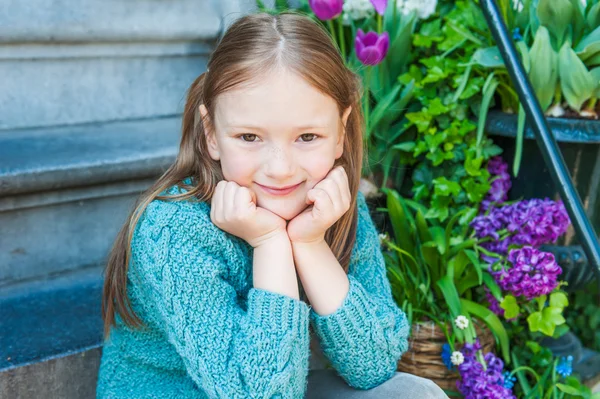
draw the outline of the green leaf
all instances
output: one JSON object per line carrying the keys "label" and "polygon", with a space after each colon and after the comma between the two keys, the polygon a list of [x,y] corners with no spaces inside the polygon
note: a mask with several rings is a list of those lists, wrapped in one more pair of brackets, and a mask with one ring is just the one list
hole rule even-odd
{"label": "green leaf", "polygon": [[374,109],[371,114],[369,130],[372,130],[378,125],[382,118],[389,109],[396,98],[400,92],[401,88],[401,84],[398,83],[393,87],[391,91],[384,96],[378,103]]}
{"label": "green leaf", "polygon": [[464,309],[470,314],[479,318],[486,324],[500,344],[502,355],[506,364],[510,364],[510,345],[507,332],[499,318],[487,308],[474,302],[465,299],[461,299],[461,303]]}
{"label": "green leaf", "polygon": [[450,264],[454,270],[454,279],[460,279],[463,273],[470,261],[469,257],[466,254],[466,250],[462,250],[455,256],[450,259],[448,263],[450,268]]}
{"label": "green leaf", "polygon": [[553,37],[556,48],[560,48],[563,44],[566,38],[568,29],[572,22],[574,15],[574,9],[570,0],[539,0],[537,10],[537,14],[540,24],[548,28]]}
{"label": "green leaf", "polygon": [[453,98],[453,102],[456,102],[460,98],[464,91],[468,83],[471,71],[471,65],[469,64],[465,70],[461,79],[461,83],[456,92]]}
{"label": "green leaf", "polygon": [[421,249],[423,257],[427,265],[429,265],[431,270],[437,270],[439,265],[439,252],[436,244],[432,241],[422,244]]}
{"label": "green leaf", "polygon": [[417,209],[415,217],[415,221],[417,230],[421,243],[425,243],[431,241],[433,239],[429,231],[429,227],[421,209]]}
{"label": "green leaf", "polygon": [[436,195],[444,196],[448,196],[452,195],[455,196],[459,194],[461,190],[459,183],[447,180],[446,178],[442,176],[433,180],[434,186],[434,191]]}
{"label": "green leaf", "polygon": [[502,298],[502,293],[500,288],[492,276],[488,273],[484,273],[483,276],[483,282],[488,288],[494,297],[498,299],[498,298]]}
{"label": "green leaf", "polygon": [[519,171],[522,157],[523,147],[524,133],[525,129],[526,115],[523,106],[519,105],[518,121],[516,143],[515,156],[513,162],[513,175],[516,177]]}
{"label": "green leaf", "polygon": [[[600,52],[600,27],[597,27],[590,33],[581,40],[574,49],[579,58],[587,64],[587,60],[588,60],[596,55]],[[596,6],[598,6],[599,2]]]}
{"label": "green leaf", "polygon": [[600,67],[597,67],[590,70],[590,74],[596,83],[597,85],[596,91],[595,91],[593,96],[596,97],[600,97]]}
{"label": "green leaf", "polygon": [[563,309],[569,305],[569,302],[567,297],[565,293],[561,292],[555,292],[550,295],[550,307],[554,307],[556,308]]}
{"label": "green leaf", "polygon": [[542,313],[540,312],[534,312],[528,316],[527,321],[531,332],[535,332],[540,331],[541,326],[542,322]]}
{"label": "green leaf", "polygon": [[588,29],[593,30],[595,30],[600,24],[600,3],[595,3],[588,12],[586,16],[586,23],[588,27]]}
{"label": "green leaf", "polygon": [[556,385],[562,392],[575,396],[579,396],[584,397],[583,393],[579,390],[573,387],[564,384],[558,383]]}
{"label": "green leaf", "polygon": [[289,5],[287,0],[276,0],[275,3],[276,9],[279,11],[281,11],[289,9]]}
{"label": "green leaf", "polygon": [[462,309],[461,300],[459,296],[456,288],[452,280],[446,275],[436,282],[442,293],[450,310],[452,319],[454,319],[463,313]]}
{"label": "green leaf", "polygon": [[472,288],[479,286],[478,277],[473,270],[469,270],[469,271],[464,277],[457,281],[456,285],[459,295],[463,296],[466,291]]}
{"label": "green leaf", "polygon": [[543,320],[553,324],[555,326],[564,324],[566,321],[562,314],[562,308],[558,308],[550,306],[551,307],[544,308],[542,312],[542,316]]}
{"label": "green leaf", "polygon": [[480,156],[481,154],[481,147],[483,142],[483,138],[486,120],[491,101],[499,83],[494,77],[494,72],[488,76],[488,77],[484,85],[483,92],[483,96],[480,107],[479,118],[477,130],[477,155]]}
{"label": "green leaf", "polygon": [[399,150],[412,153],[415,147],[415,142],[409,141],[410,142],[405,142],[393,145],[391,148],[393,150]]}
{"label": "green leaf", "polygon": [[434,226],[429,228],[429,231],[433,239],[440,254],[443,255],[446,253],[447,248],[445,236],[445,231],[442,227],[438,226]]}
{"label": "green leaf", "polygon": [[518,316],[520,312],[520,308],[515,297],[511,295],[506,295],[500,304],[500,307],[505,310],[504,315],[505,319],[512,319]]}
{"label": "green leaf", "polygon": [[559,71],[561,87],[562,92],[567,102],[572,109],[579,111],[583,103],[592,97],[598,86],[598,82],[595,82],[593,77],[571,47],[569,42],[566,42],[559,52]]}
{"label": "green leaf", "polygon": [[537,61],[532,63],[528,76],[537,96],[543,111],[547,110],[553,100],[558,79],[558,57],[551,44],[548,30],[543,25],[537,31],[533,45],[530,51],[530,58]]}
{"label": "green leaf", "polygon": [[383,190],[387,195],[387,206],[388,212],[394,233],[397,245],[414,257],[415,255],[413,236],[413,229],[411,228],[411,224],[401,197],[396,191],[385,188]]}
{"label": "green leaf", "polygon": [[479,49],[473,54],[472,61],[486,68],[503,68],[505,67],[503,59],[499,50],[497,46]]}

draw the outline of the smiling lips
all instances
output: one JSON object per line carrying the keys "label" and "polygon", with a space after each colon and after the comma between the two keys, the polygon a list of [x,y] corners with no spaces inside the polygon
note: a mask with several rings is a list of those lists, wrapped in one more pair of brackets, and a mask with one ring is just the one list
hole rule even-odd
{"label": "smiling lips", "polygon": [[289,186],[281,189],[270,187],[264,186],[257,183],[261,188],[264,191],[272,195],[279,196],[284,196],[289,194],[296,190],[301,184],[302,183],[299,183],[293,186]]}

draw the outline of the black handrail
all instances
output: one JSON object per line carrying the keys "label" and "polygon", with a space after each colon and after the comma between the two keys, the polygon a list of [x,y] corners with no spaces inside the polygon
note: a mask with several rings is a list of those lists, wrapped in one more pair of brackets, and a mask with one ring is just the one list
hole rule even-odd
{"label": "black handrail", "polygon": [[514,44],[500,13],[495,0],[480,0],[480,4],[488,25],[499,49],[520,101],[526,113],[527,121],[535,134],[536,140],[547,167],[564,203],[589,262],[594,267],[598,284],[600,284],[600,245],[590,222],[585,213],[582,202],[575,188],[555,139],[551,131],[531,85],[518,56]]}

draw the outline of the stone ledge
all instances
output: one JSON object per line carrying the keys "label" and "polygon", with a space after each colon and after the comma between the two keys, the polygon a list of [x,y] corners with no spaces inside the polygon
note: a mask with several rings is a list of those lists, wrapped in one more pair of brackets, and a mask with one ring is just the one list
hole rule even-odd
{"label": "stone ledge", "polygon": [[96,395],[97,378],[102,350],[101,346],[87,349],[76,353],[21,367],[0,371],[0,398],[36,399],[44,397],[49,398],[74,399],[93,399]]}
{"label": "stone ledge", "polygon": [[12,286],[0,291],[0,367],[1,371],[77,352],[99,346],[102,340],[101,296],[103,267],[95,267],[76,273],[69,273],[59,278]]}
{"label": "stone ledge", "polygon": [[180,134],[180,117],[114,123],[56,128],[17,130],[0,133],[0,197],[37,193],[50,190],[89,186],[120,181],[150,178],[159,175],[173,162],[177,153]]}
{"label": "stone ledge", "polygon": [[142,0],[113,1],[101,0],[32,0],[25,2],[18,0],[6,0],[0,8],[0,42],[8,43],[51,42],[129,41],[148,40],[202,40],[214,38],[221,32],[223,4],[233,1],[212,1],[180,0],[164,1]]}

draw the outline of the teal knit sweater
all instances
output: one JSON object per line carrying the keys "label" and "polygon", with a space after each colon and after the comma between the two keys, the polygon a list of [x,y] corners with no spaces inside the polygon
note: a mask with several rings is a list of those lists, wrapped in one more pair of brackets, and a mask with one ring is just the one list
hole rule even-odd
{"label": "teal knit sweater", "polygon": [[[316,338],[330,363],[350,386],[360,389],[374,388],[394,375],[399,357],[407,350],[408,323],[405,315],[393,301],[378,237],[363,195],[359,193],[357,201],[359,215],[356,242],[352,252],[348,275],[350,287],[347,297],[334,313],[323,316],[316,313],[305,302],[265,290],[252,288],[252,247],[242,240],[219,229],[210,220],[210,204],[190,201],[170,202],[155,200],[148,206],[137,225],[132,242],[132,259],[128,273],[128,292],[133,309],[147,326],[141,330],[129,329],[117,315],[117,324],[104,344],[97,386],[97,398],[303,398],[306,388],[311,338]],[[316,337],[310,337],[309,322],[313,325]],[[174,186],[167,192],[176,194],[180,190]]]}

